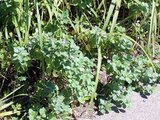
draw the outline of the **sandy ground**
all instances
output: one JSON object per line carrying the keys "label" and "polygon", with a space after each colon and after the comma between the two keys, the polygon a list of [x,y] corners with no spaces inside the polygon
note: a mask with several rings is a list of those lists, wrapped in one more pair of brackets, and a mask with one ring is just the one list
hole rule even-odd
{"label": "sandy ground", "polygon": [[109,112],[111,113],[100,116],[97,116],[92,119],[79,119],[82,120],[160,120],[160,85],[157,85],[156,90],[154,93],[147,97],[141,96],[138,93],[134,92],[131,94],[132,105],[131,107],[124,110],[122,110],[118,111],[118,110],[111,111]]}

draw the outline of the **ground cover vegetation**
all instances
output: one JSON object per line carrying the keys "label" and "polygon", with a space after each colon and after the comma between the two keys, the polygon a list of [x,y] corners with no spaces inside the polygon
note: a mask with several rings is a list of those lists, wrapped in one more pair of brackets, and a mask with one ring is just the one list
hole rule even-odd
{"label": "ground cover vegetation", "polygon": [[0,118],[8,120],[49,120],[64,119],[62,120],[72,119],[74,115],[74,108],[84,104],[88,104],[88,109],[95,105],[98,111],[103,114],[109,111],[114,106],[121,108],[127,108],[130,104],[129,94],[134,90],[145,95],[151,94],[159,81],[160,65],[160,4],[159,0],[1,0],[0,3],[0,87]]}

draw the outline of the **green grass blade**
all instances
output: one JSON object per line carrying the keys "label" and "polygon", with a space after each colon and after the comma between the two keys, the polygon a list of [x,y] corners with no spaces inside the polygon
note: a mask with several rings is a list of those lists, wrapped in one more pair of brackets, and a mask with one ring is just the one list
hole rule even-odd
{"label": "green grass blade", "polygon": [[108,13],[104,23],[104,25],[102,29],[105,30],[106,30],[107,27],[109,23],[111,16],[113,13],[113,11],[115,7],[116,3],[118,0],[112,0],[111,5],[110,5]]}
{"label": "green grass blade", "polygon": [[36,4],[35,2],[36,6],[36,10],[37,16],[38,27],[38,29],[40,40],[40,46],[42,49],[43,45],[42,36],[42,31],[41,20],[40,16],[39,9],[38,1],[36,0]]}
{"label": "green grass blade", "polygon": [[12,22],[13,20],[13,23],[15,27],[15,29],[17,33],[18,39],[20,43],[21,47],[23,43],[20,31],[20,27],[17,19],[14,15]]}
{"label": "green grass blade", "polygon": [[7,95],[1,99],[0,100],[1,101],[3,101],[4,100],[17,91],[21,88],[23,87],[23,85],[19,87],[14,90]]}
{"label": "green grass blade", "polygon": [[115,35],[120,36],[121,36],[129,40],[134,43],[138,46],[139,46],[146,56],[150,63],[155,73],[157,73],[156,70],[155,66],[152,61],[152,60],[146,50],[135,40],[128,36],[124,34],[118,33],[110,33],[107,35],[112,35],[117,36]]}
{"label": "green grass blade", "polygon": [[148,43],[147,47],[148,53],[151,53],[151,48],[150,50],[151,46],[151,42],[153,35],[152,37],[153,34],[152,33],[154,25],[153,26],[154,22],[153,24],[154,20],[154,16],[155,8],[156,4],[154,0],[152,3],[152,7],[151,18],[150,25],[149,36]]}
{"label": "green grass blade", "polygon": [[6,111],[8,112],[4,112],[0,113],[0,118],[7,116],[14,115],[12,114],[20,113],[20,111],[15,111],[17,112],[11,111]]}
{"label": "green grass blade", "polygon": [[0,107],[0,111],[4,110],[5,109],[12,105],[14,102],[8,102],[10,103],[5,103],[1,106]]}
{"label": "green grass blade", "polygon": [[111,27],[110,32],[111,33],[112,33],[114,29],[118,18],[120,6],[121,6],[121,0],[118,0],[116,4],[116,7],[115,12],[113,18]]}

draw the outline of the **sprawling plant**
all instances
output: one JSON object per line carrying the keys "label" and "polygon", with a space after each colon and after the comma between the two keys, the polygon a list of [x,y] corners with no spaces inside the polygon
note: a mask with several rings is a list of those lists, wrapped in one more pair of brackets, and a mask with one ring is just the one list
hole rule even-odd
{"label": "sprawling plant", "polygon": [[[99,111],[103,113],[111,109],[112,106],[122,107],[126,107],[130,105],[130,101],[128,96],[133,90],[145,94],[151,94],[159,79],[160,67],[159,54],[160,56],[159,42],[160,26],[160,4],[158,0],[112,0],[108,1],[102,0],[0,0],[0,59],[0,96],[1,98],[10,93],[17,87],[23,86],[18,94],[26,94],[23,96],[13,97],[12,102],[8,104],[2,112],[11,111],[11,104],[14,111],[19,111],[19,106],[22,106],[22,111],[19,117],[16,115],[6,118],[15,120],[18,119],[41,120],[46,119],[52,120],[57,119],[70,119],[71,114],[75,114],[72,109],[89,101],[89,108],[95,103]],[[5,105],[5,101],[0,102]],[[2,111],[0,111],[1,116]]]}

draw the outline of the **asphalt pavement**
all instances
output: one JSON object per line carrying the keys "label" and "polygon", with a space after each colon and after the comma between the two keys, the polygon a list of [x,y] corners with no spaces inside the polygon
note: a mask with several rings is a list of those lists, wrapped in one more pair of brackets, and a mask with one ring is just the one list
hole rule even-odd
{"label": "asphalt pavement", "polygon": [[131,107],[124,110],[118,110],[110,111],[109,114],[106,114],[101,116],[97,116],[91,120],[160,120],[160,85],[158,84],[154,93],[149,96],[143,96],[138,93],[134,92],[132,92],[131,97],[132,102],[132,106]]}

